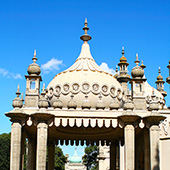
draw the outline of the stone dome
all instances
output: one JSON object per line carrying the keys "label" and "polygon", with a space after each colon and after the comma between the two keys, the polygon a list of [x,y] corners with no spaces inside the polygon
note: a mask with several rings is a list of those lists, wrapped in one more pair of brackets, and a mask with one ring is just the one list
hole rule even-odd
{"label": "stone dome", "polygon": [[139,62],[138,58],[138,54],[136,54],[136,62],[135,60],[136,66],[132,69],[131,74],[133,78],[142,78],[144,75],[144,71],[142,67],[137,65],[139,64]]}
{"label": "stone dome", "polygon": [[118,97],[120,101],[122,93],[122,89],[120,84],[113,75],[110,74],[105,72],[97,65],[90,52],[90,48],[88,43],[86,41],[82,46],[80,55],[79,56],[76,61],[71,67],[64,71],[56,75],[47,87],[47,97],[48,95],[50,105],[53,106],[53,104],[57,99],[58,96],[63,105],[63,108],[68,108],[69,102],[72,101],[76,107],[74,108],[82,108],[85,100],[88,96],[88,100],[91,106],[87,106],[90,108],[96,108],[97,102],[99,99],[100,94],[102,97],[101,99],[105,106],[105,108],[109,108],[109,106],[113,99],[112,97]]}
{"label": "stone dome", "polygon": [[34,52],[34,57],[32,58],[33,62],[34,63],[30,64],[27,70],[28,74],[31,75],[39,75],[41,72],[40,66],[36,63],[37,60],[36,55],[36,49]]}

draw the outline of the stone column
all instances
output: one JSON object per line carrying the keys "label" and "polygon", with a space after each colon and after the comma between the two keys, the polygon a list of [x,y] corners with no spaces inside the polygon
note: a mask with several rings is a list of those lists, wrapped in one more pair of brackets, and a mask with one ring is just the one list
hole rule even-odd
{"label": "stone column", "polygon": [[47,145],[47,141],[48,125],[46,123],[42,122],[40,122],[39,124],[38,122],[37,129],[37,147],[36,162],[36,170],[46,170],[46,161]]}
{"label": "stone column", "polygon": [[110,170],[116,170],[116,143],[114,142],[112,142],[110,146]]}
{"label": "stone column", "polygon": [[149,130],[148,129],[144,129],[144,168],[145,170],[149,170],[150,168],[150,144],[149,141],[150,143],[149,138]]}
{"label": "stone column", "polygon": [[36,151],[35,140],[30,140],[30,138],[27,142],[27,167],[26,165],[27,170],[33,170],[37,168],[35,168],[36,166],[35,167],[36,163],[35,164],[36,157]]}
{"label": "stone column", "polygon": [[134,170],[135,166],[135,133],[134,126],[130,124],[127,124],[124,129],[125,150],[125,170]]}
{"label": "stone column", "polygon": [[150,160],[151,170],[158,170],[160,169],[159,164],[159,153],[160,155],[159,150],[160,150],[159,147],[159,136],[160,130],[158,125],[152,125],[150,128]]}
{"label": "stone column", "polygon": [[21,166],[21,170],[25,169],[24,168],[24,162],[25,148],[25,134],[22,130],[22,134],[21,137],[22,135],[21,140],[21,163],[20,161],[21,165],[19,166]]}
{"label": "stone column", "polygon": [[54,170],[54,165],[55,151],[55,146],[54,141],[49,141],[48,146],[48,170]]}
{"label": "stone column", "polygon": [[20,170],[21,158],[21,139],[22,127],[20,123],[18,122],[14,122],[12,123],[11,134],[11,146],[10,161],[10,170]]}
{"label": "stone column", "polygon": [[119,141],[119,146],[120,150],[119,153],[120,151],[119,159],[120,161],[118,162],[120,162],[119,166],[120,170],[124,170],[124,146],[121,146],[121,141]]}

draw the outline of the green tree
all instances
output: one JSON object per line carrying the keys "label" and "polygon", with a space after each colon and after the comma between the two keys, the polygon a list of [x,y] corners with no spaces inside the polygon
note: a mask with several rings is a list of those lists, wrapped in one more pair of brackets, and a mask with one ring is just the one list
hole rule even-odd
{"label": "green tree", "polygon": [[65,166],[66,160],[68,158],[65,157],[61,148],[57,146],[55,146],[55,165],[54,163],[55,167],[55,170],[65,170]]}
{"label": "green tree", "polygon": [[97,168],[97,159],[98,151],[97,146],[93,145],[95,146],[93,146],[90,145],[86,147],[85,150],[85,155],[83,157],[83,163],[87,168],[87,170],[96,170]]}
{"label": "green tree", "polygon": [[0,170],[9,170],[10,168],[10,136],[11,136],[9,132],[9,134],[3,133],[5,134],[1,134],[0,137]]}

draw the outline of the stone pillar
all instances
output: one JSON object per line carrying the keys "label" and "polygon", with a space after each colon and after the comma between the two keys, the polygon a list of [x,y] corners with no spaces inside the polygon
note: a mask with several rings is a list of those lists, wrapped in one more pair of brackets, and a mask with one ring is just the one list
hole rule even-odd
{"label": "stone pillar", "polygon": [[47,141],[48,125],[46,123],[42,122],[40,122],[39,124],[38,122],[37,129],[37,147],[36,162],[36,170],[46,170],[46,161],[47,145]]}
{"label": "stone pillar", "polygon": [[150,143],[149,138],[149,130],[148,129],[144,129],[144,168],[145,170],[149,170],[150,168],[150,144],[149,141]]}
{"label": "stone pillar", "polygon": [[25,169],[24,168],[24,163],[25,149],[25,136],[24,132],[22,132],[21,143],[21,162],[19,163],[21,163],[20,167],[21,165],[21,170]]}
{"label": "stone pillar", "polygon": [[54,141],[50,141],[48,144],[48,170],[54,170],[54,165],[55,151],[55,146]]}
{"label": "stone pillar", "polygon": [[35,168],[36,166],[36,161],[35,163],[36,157],[36,151],[35,140],[30,140],[30,138],[27,142],[27,164],[26,169],[29,170],[33,170],[37,168]]}
{"label": "stone pillar", "polygon": [[150,160],[151,170],[158,170],[160,169],[159,164],[159,149],[160,151],[159,146],[159,136],[160,130],[158,125],[152,125],[150,128]]}
{"label": "stone pillar", "polygon": [[127,124],[124,129],[125,150],[125,170],[134,170],[135,166],[135,133],[134,126],[130,124]]}
{"label": "stone pillar", "polygon": [[20,170],[21,158],[21,139],[22,127],[20,123],[18,122],[14,122],[12,123],[11,134],[11,146],[10,161],[10,170]]}
{"label": "stone pillar", "polygon": [[121,146],[121,141],[119,141],[119,146],[120,150],[119,153],[120,151],[119,158],[120,161],[118,162],[120,162],[119,165],[120,170],[124,170],[124,146]]}
{"label": "stone pillar", "polygon": [[110,146],[110,170],[116,170],[116,143],[114,142],[112,142]]}

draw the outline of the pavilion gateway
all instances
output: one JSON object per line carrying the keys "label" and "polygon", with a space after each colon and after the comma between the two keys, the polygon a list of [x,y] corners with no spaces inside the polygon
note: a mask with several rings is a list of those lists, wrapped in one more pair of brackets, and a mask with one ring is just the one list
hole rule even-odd
{"label": "pavilion gateway", "polygon": [[[131,77],[128,73],[128,62],[122,47],[122,56],[118,64],[119,68],[114,76],[104,71],[97,65],[90,52],[90,48],[88,42],[91,38],[88,34],[87,20],[85,20],[85,25],[83,29],[86,32],[80,37],[83,43],[79,57],[71,67],[55,76],[46,88],[44,86],[40,95],[41,70],[39,66],[36,62],[37,59],[35,50],[32,64],[28,68],[28,75],[25,76],[26,80],[26,86],[25,99],[18,97],[20,96],[19,87],[16,93],[17,97],[12,102],[14,109],[5,114],[10,118],[12,123],[11,134],[10,170],[23,170],[25,139],[28,139],[27,170],[54,170],[54,147],[59,143],[69,145],[67,144],[95,145],[99,146],[98,165],[98,170],[164,170],[168,170],[170,166],[170,130],[169,126],[170,116],[170,110],[166,107],[164,98],[167,94],[164,90],[164,82],[159,69],[159,74],[156,81],[157,89],[155,89],[149,85],[144,73],[144,64],[139,65],[138,55],[136,55],[136,65],[131,72]],[[48,164],[46,165],[47,148],[48,146]],[[168,77],[166,82],[170,82],[170,77]],[[131,89],[128,88],[128,82],[131,86]]]}

